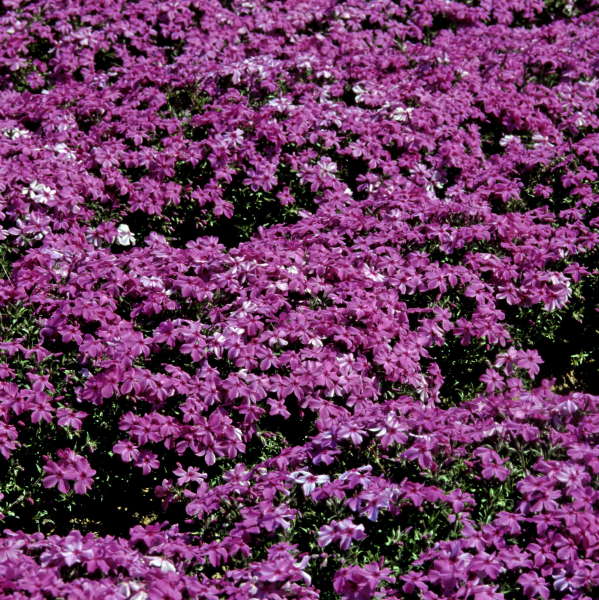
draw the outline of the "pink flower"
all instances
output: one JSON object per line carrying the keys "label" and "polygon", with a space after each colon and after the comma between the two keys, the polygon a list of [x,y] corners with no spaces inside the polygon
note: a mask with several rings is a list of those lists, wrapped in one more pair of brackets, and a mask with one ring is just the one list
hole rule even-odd
{"label": "pink flower", "polygon": [[64,449],[56,451],[61,460],[55,462],[44,456],[46,463],[43,468],[48,475],[43,479],[43,485],[48,488],[55,487],[62,493],[67,493],[70,489],[69,482],[74,482],[73,487],[74,491],[79,494],[85,494],[91,487],[93,483],[93,476],[97,472],[90,465],[86,458],[76,454],[75,452],[69,449]]}
{"label": "pink flower", "polygon": [[74,482],[73,487],[75,492],[79,494],[84,494],[93,486],[93,476],[97,473],[89,464],[86,459],[82,458],[77,462],[76,466],[69,471],[69,478]]}
{"label": "pink flower", "polygon": [[524,595],[528,597],[540,596],[544,600],[548,600],[550,593],[549,588],[544,578],[533,572],[526,572],[519,577],[517,581],[522,588]]}
{"label": "pink flower", "polygon": [[505,382],[503,377],[494,369],[488,368],[485,372],[480,378],[480,381],[486,384],[486,389],[487,393],[491,393],[495,391],[500,391],[505,389]]}
{"label": "pink flower", "polygon": [[138,447],[129,440],[121,440],[114,445],[112,450],[115,454],[119,454],[124,462],[130,462],[136,460],[139,456],[139,451]]}
{"label": "pink flower", "polygon": [[381,446],[385,449],[394,444],[403,444],[409,439],[406,433],[407,427],[399,421],[397,417],[393,415],[388,415],[384,425],[372,429],[372,430],[380,440]]}
{"label": "pink flower", "polygon": [[56,412],[56,416],[58,417],[57,424],[63,427],[70,427],[76,430],[80,430],[82,425],[82,421],[87,415],[87,413],[80,411],[74,411],[68,408],[58,408]]}
{"label": "pink flower", "polygon": [[70,489],[68,467],[69,466],[52,461],[45,457],[46,463],[43,468],[48,475],[43,479],[43,483],[44,487],[49,488],[56,487],[62,493],[67,493]]}
{"label": "pink flower", "polygon": [[149,474],[152,470],[157,469],[160,465],[158,458],[156,454],[150,451],[146,450],[140,451],[138,456],[135,460],[134,464],[142,469],[142,473],[145,475]]}
{"label": "pink flower", "polygon": [[172,472],[178,477],[177,481],[177,485],[181,486],[186,483],[193,482],[199,483],[204,481],[207,477],[206,473],[201,472],[197,467],[189,467],[184,470],[180,463],[177,463],[178,467]]}
{"label": "pink flower", "polygon": [[328,525],[323,526],[319,531],[318,543],[321,547],[325,547],[333,542],[339,542],[341,550],[347,550],[350,546],[353,540],[361,540],[367,537],[363,524],[356,525],[352,520],[348,518],[338,522],[334,520]]}
{"label": "pink flower", "polygon": [[371,563],[364,566],[359,566],[355,565],[338,570],[334,577],[333,584],[335,592],[341,596],[343,600],[371,600],[376,590],[382,582],[394,582],[394,578],[390,576],[390,570],[383,567],[378,563]]}
{"label": "pink flower", "polygon": [[500,562],[495,554],[489,554],[483,551],[473,556],[468,567],[469,571],[481,577],[487,577],[492,580],[497,579],[503,568]]}

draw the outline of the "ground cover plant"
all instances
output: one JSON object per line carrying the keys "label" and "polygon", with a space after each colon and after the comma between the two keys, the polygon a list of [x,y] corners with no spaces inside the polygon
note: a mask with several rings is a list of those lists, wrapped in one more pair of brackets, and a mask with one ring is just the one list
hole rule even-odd
{"label": "ground cover plant", "polygon": [[594,0],[372,0],[328,1],[104,0],[3,0],[0,10],[0,598],[264,600],[454,600],[590,600],[599,596],[599,375],[599,195],[599,4]]}

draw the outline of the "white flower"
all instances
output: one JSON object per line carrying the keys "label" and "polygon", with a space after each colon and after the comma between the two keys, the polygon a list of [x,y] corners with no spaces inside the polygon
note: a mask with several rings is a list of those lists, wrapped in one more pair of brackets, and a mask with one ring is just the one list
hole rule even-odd
{"label": "white flower", "polygon": [[312,493],[315,488],[330,481],[329,475],[316,475],[304,470],[300,470],[289,474],[289,478],[294,482],[302,485],[303,492],[306,496]]}
{"label": "white flower", "polygon": [[155,567],[159,568],[163,573],[170,572],[176,572],[176,569],[173,563],[165,558],[160,556],[148,556],[149,566]]}
{"label": "white flower", "polygon": [[163,290],[164,286],[163,282],[159,277],[155,276],[140,276],[140,283],[143,287],[151,289],[159,290]]}
{"label": "white flower", "polygon": [[318,348],[323,347],[323,343],[320,337],[314,337],[310,339],[308,343],[314,348]]}
{"label": "white flower", "polygon": [[318,71],[316,74],[317,77],[319,77],[327,79],[334,77],[333,76],[331,72],[325,69],[325,70]]}
{"label": "white flower", "polygon": [[3,135],[11,139],[18,139],[22,137],[29,137],[31,133],[27,130],[19,128],[10,128],[2,130]]}
{"label": "white flower", "polygon": [[401,122],[406,121],[409,116],[413,111],[413,107],[397,107],[391,114],[391,118],[396,121]]}
{"label": "white flower", "polygon": [[65,155],[68,158],[72,160],[76,159],[76,157],[75,153],[71,151],[67,145],[63,143],[57,143],[59,144],[55,144],[52,148],[56,153]]}
{"label": "white flower", "polygon": [[327,173],[332,174],[336,172],[338,168],[336,163],[328,157],[324,157],[319,160],[317,164],[321,169],[323,171]]}
{"label": "white flower", "polygon": [[134,580],[125,581],[118,584],[120,591],[130,600],[146,600],[148,597],[147,593],[143,590],[143,584],[139,582]]}
{"label": "white flower", "polygon": [[363,267],[363,273],[365,277],[373,281],[378,282],[382,282],[386,280],[385,276],[371,269],[370,265],[364,264]]}
{"label": "white flower", "polygon": [[124,224],[120,224],[117,229],[117,236],[116,241],[119,245],[124,246],[134,245],[136,241],[135,237],[129,229],[128,225]]}
{"label": "white flower", "polygon": [[514,141],[518,141],[521,139],[516,135],[511,135],[507,134],[509,135],[504,135],[499,141],[499,145],[502,147],[506,147],[510,142]]}
{"label": "white flower", "polygon": [[293,103],[287,98],[274,98],[268,102],[268,105],[272,107],[281,112],[286,112],[292,110],[294,107]]}
{"label": "white flower", "polygon": [[40,204],[47,204],[47,202],[55,197],[56,191],[46,185],[34,180],[30,183],[28,187],[22,188],[22,194],[26,195],[32,200]]}
{"label": "white flower", "polygon": [[358,84],[357,84],[352,87],[352,91],[354,92],[356,102],[361,102],[367,92],[367,90],[360,85]]}

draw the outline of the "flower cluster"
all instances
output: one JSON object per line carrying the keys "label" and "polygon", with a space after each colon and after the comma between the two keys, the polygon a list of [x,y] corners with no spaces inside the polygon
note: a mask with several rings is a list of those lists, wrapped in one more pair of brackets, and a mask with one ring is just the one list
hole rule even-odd
{"label": "flower cluster", "polygon": [[5,1],[0,11],[0,545],[0,597],[238,600],[314,600],[336,594],[345,600],[550,598],[590,600],[599,590],[597,330],[599,218],[598,1],[317,0]]}
{"label": "flower cluster", "polygon": [[392,582],[395,578],[389,577],[390,573],[389,569],[381,568],[381,565],[374,562],[363,567],[357,566],[346,567],[339,570],[336,574],[334,580],[334,590],[345,600],[369,600],[374,597],[374,593],[378,587],[383,581]]}
{"label": "flower cluster", "polygon": [[43,486],[49,488],[56,487],[61,493],[67,493],[70,489],[71,483],[74,491],[79,494],[85,494],[91,487],[93,483],[93,476],[97,473],[91,467],[87,459],[77,454],[69,449],[57,450],[59,458],[58,462],[53,461],[46,457],[43,469],[46,474],[43,480]]}

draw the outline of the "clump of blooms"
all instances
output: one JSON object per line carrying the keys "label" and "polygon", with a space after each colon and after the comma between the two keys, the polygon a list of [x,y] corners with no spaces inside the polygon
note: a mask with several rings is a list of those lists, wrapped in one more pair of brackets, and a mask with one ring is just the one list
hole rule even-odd
{"label": "clump of blooms", "polygon": [[363,567],[355,565],[350,567],[345,567],[341,569],[336,573],[333,584],[334,590],[345,600],[369,600],[375,597],[374,594],[378,587],[383,581],[391,582],[395,580],[390,575],[389,569],[381,568],[381,564],[371,563]]}
{"label": "clump of blooms", "polygon": [[77,454],[69,449],[57,450],[59,461],[55,462],[46,457],[45,463],[43,469],[46,475],[43,480],[43,486],[49,488],[56,487],[61,493],[66,493],[70,490],[72,485],[74,491],[79,494],[85,494],[93,484],[93,476],[97,473],[91,467],[87,459]]}
{"label": "clump of blooms", "polygon": [[598,428],[599,169],[599,5],[596,1],[320,0],[6,1],[0,14],[0,597],[236,600],[397,599],[532,599],[585,600],[599,596]]}
{"label": "clump of blooms", "polygon": [[356,525],[351,519],[345,519],[339,522],[333,521],[319,530],[318,543],[322,548],[334,542],[338,542],[341,549],[346,551],[350,546],[352,541],[367,538],[363,524]]}

